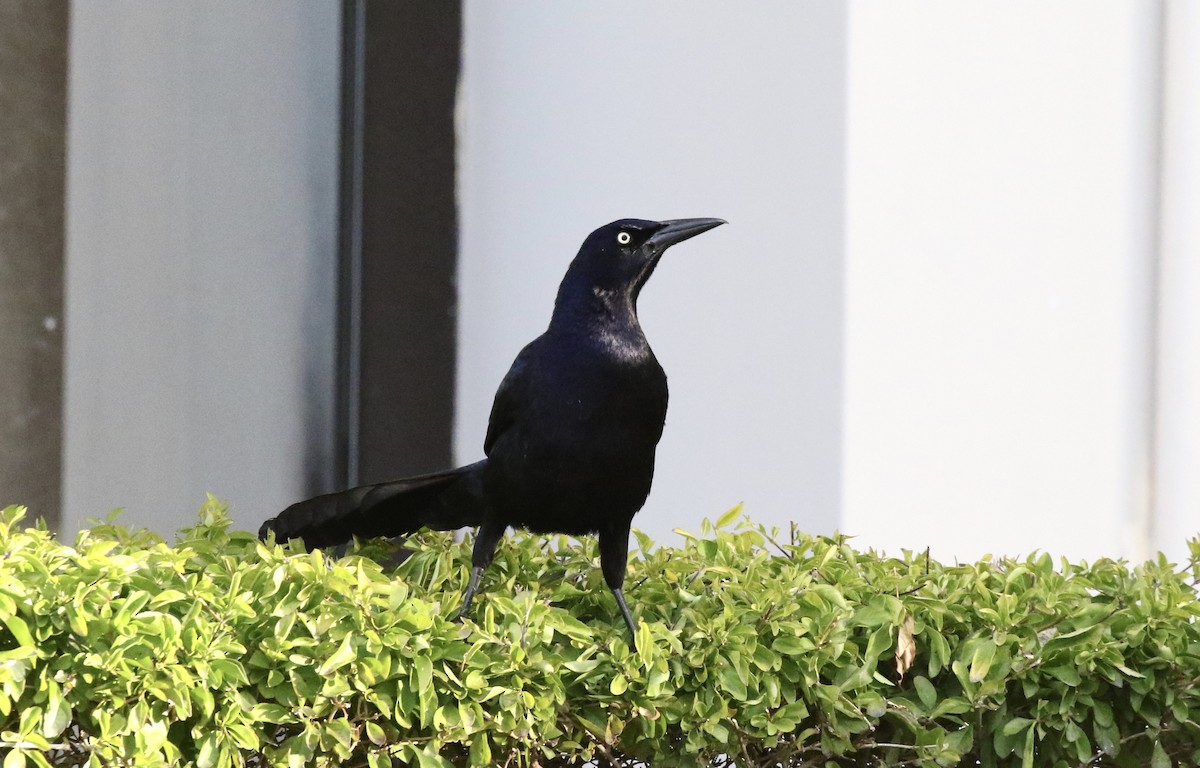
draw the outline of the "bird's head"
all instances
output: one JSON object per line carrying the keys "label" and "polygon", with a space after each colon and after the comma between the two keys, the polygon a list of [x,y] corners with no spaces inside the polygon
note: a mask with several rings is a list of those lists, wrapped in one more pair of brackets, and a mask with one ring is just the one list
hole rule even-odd
{"label": "bird's head", "polygon": [[559,293],[559,301],[570,298],[564,293],[571,292],[605,294],[625,297],[634,302],[665,251],[674,245],[727,222],[716,218],[690,218],[664,221],[633,219],[617,220],[594,231],[585,240],[570,267]]}

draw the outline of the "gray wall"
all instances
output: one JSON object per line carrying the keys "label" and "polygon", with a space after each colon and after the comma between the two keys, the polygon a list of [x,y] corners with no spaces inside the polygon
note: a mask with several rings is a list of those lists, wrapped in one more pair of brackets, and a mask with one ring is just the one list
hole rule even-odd
{"label": "gray wall", "polygon": [[756,519],[786,526],[791,519],[810,531],[832,531],[839,515],[842,357],[843,176],[846,10],[842,5],[816,2],[500,3],[466,2],[460,124],[460,339],[456,450],[461,462],[478,458],[495,387],[521,346],[544,329],[562,273],[588,231],[613,219],[717,216],[730,224],[671,250],[640,297],[640,318],[670,381],[671,401],[651,498],[634,524],[666,543],[674,526],[692,530],[742,500]]}
{"label": "gray wall", "polygon": [[61,322],[63,251],[63,194],[67,21],[66,4],[25,1],[0,3],[0,358],[4,369],[0,379],[0,507],[16,502],[30,506],[32,514],[55,520],[58,512],[61,450],[62,354]]}
{"label": "gray wall", "polygon": [[[461,292],[457,450],[462,461],[477,457],[493,389],[521,344],[543,330],[560,274],[588,229],[617,217],[722,216],[731,224],[669,253],[641,298],[642,323],[670,378],[672,397],[654,490],[636,524],[662,540],[742,499],[759,522],[854,534],[862,547],[924,549],[944,559],[1043,549],[1072,556],[1181,554],[1183,533],[1196,527],[1196,420],[1194,288],[1191,175],[1195,82],[1189,5],[1169,3],[1171,56],[1163,56],[1162,4],[1148,1],[759,3],[677,2],[583,4],[467,1],[460,134]],[[1160,85],[1165,81],[1167,119],[1164,132]]]}
{"label": "gray wall", "polygon": [[[857,534],[859,545],[932,547],[940,558],[1043,548],[1075,556],[1179,553],[1182,534],[1195,530],[1197,397],[1194,243],[1196,202],[1195,57],[1160,54],[1164,36],[1178,49],[1196,25],[1183,4],[1168,3],[1174,23],[1160,35],[1157,3],[1078,0],[1013,4],[622,2],[595,4],[467,1],[459,114],[460,294],[456,451],[462,461],[477,459],[494,389],[520,347],[544,328],[560,275],[588,230],[617,217],[724,216],[730,224],[671,252],[642,296],[641,318],[671,381],[672,398],[654,491],[637,524],[662,541],[743,499],[756,520]],[[79,2],[73,5],[67,258],[65,498],[68,525],[124,504],[132,519],[168,532],[187,520],[206,489],[231,500],[245,527],[319,485],[330,464],[339,4],[222,2],[190,5]]]}
{"label": "gray wall", "polygon": [[116,506],[128,508],[125,520],[169,532],[192,519],[207,490],[234,502],[235,518],[247,528],[323,482],[331,464],[339,75],[339,2],[223,2],[200,3],[78,2],[72,4],[68,184],[64,533]]}

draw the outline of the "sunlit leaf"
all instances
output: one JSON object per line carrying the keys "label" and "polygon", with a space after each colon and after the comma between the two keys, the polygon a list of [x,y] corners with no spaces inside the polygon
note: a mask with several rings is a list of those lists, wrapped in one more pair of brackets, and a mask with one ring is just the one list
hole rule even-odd
{"label": "sunlit leaf", "polygon": [[1043,554],[943,565],[919,552],[888,555],[856,549],[852,538],[757,528],[735,514],[698,527],[681,548],[657,547],[643,534],[629,562],[627,596],[640,622],[634,647],[605,586],[595,539],[516,533],[503,540],[467,621],[450,622],[470,570],[471,542],[420,531],[405,541],[413,556],[387,570],[363,558],[394,552],[382,542],[309,556],[300,543],[265,546],[250,532],[232,530],[222,504],[209,501],[202,521],[167,546],[158,536],[110,521],[79,533],[74,546],[62,546],[46,528],[16,528],[9,510],[0,519],[0,760],[45,768],[65,749],[73,765],[287,765],[488,765],[631,762],[662,766],[705,764],[724,754],[766,764],[977,765],[1200,765],[1200,685],[1200,603],[1193,585],[1200,559],[1176,566],[1161,557],[1140,565],[1107,559],[1078,564]]}

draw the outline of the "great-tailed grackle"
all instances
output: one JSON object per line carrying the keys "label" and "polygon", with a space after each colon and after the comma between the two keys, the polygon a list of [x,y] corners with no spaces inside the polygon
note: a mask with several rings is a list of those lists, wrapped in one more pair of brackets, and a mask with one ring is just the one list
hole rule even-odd
{"label": "great-tailed grackle", "polygon": [[520,351],[495,395],[484,444],[485,460],[445,472],[350,489],[299,502],[263,524],[258,534],[265,538],[272,530],[278,539],[301,538],[309,548],[333,545],[354,537],[395,536],[414,532],[421,527],[443,530],[479,525],[472,555],[472,572],[459,616],[468,612],[483,570],[491,563],[497,543],[509,525],[540,533],[598,534],[602,571],[631,633],[636,636],[635,624],[622,593],[631,520],[643,505],[651,488],[656,446],[662,433],[668,400],[667,380],[647,341],[637,318],[636,302],[640,292],[668,247],[725,223],[721,219],[695,218],[658,222],[625,218],[595,230],[584,242],[561,283],[548,329]]}

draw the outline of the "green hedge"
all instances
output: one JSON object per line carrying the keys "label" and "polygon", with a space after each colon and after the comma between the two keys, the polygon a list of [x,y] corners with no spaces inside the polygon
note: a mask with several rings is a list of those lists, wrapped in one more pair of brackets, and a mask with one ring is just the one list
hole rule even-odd
{"label": "green hedge", "polygon": [[778,533],[748,524],[734,510],[679,549],[643,547],[631,564],[627,591],[642,622],[634,652],[599,572],[595,542],[515,535],[501,544],[471,621],[451,622],[469,568],[469,546],[443,534],[422,534],[409,543],[418,552],[391,573],[361,555],[337,559],[257,542],[249,532],[231,531],[222,505],[210,499],[198,523],[169,547],[150,533],[99,524],[66,546],[43,529],[21,529],[22,508],[8,508],[0,519],[0,754],[3,768],[56,765],[329,765],[362,766],[534,765],[769,766],[911,765],[1162,766],[1200,764],[1200,541],[1190,541],[1191,564],[1178,570],[1161,558],[1134,568],[1111,560],[1079,565],[1039,555],[950,566],[910,553],[896,559],[854,550],[842,539]]}

